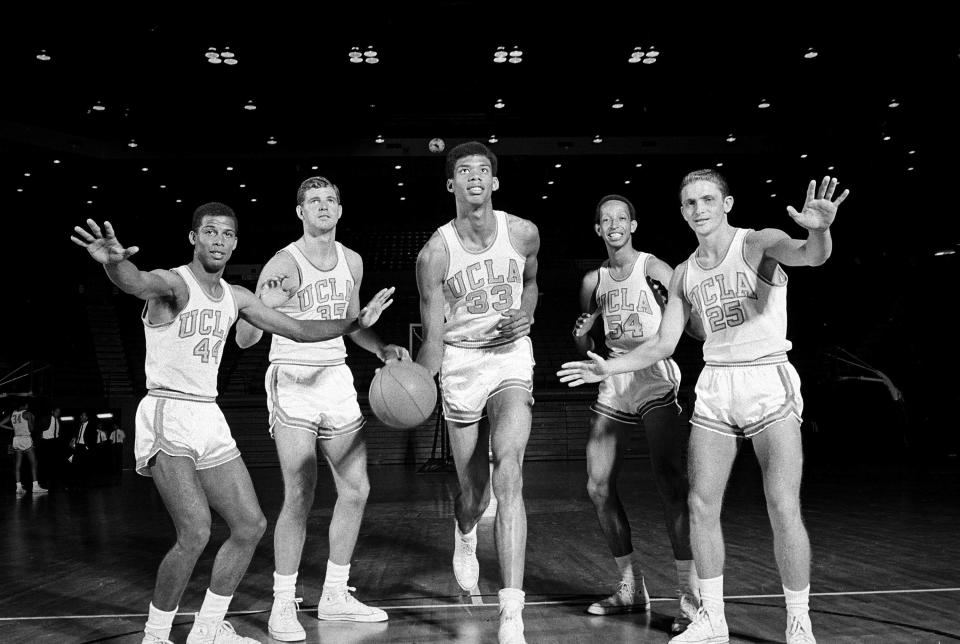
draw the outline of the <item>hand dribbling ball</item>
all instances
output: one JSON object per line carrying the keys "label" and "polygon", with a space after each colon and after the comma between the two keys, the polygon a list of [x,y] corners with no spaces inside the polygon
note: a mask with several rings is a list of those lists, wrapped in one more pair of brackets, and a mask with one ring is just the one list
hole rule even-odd
{"label": "hand dribbling ball", "polygon": [[372,410],[379,420],[390,427],[401,429],[414,427],[424,422],[434,411],[437,399],[437,386],[426,368],[410,360],[391,362],[383,366],[375,375],[369,388],[369,402]]}
{"label": "hand dribbling ball", "polygon": [[443,152],[445,148],[445,141],[441,138],[434,138],[429,141],[428,146],[429,151],[433,153],[438,154]]}

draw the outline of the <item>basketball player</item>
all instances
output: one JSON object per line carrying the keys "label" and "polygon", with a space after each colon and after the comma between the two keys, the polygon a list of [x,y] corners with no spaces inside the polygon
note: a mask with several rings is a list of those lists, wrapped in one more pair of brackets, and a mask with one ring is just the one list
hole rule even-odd
{"label": "basketball player", "polygon": [[[649,610],[650,606],[638,555],[632,548],[630,526],[617,490],[617,478],[632,429],[642,423],[646,434],[656,486],[662,501],[679,580],[679,612],[671,628],[680,633],[697,613],[698,602],[694,588],[696,578],[689,542],[689,516],[687,508],[687,483],[682,464],[683,432],[677,417],[680,409],[677,399],[680,376],[679,367],[668,357],[646,369],[612,376],[600,382],[598,399],[591,407],[593,414],[587,445],[588,492],[595,507],[602,530],[622,576],[614,595],[590,605],[587,612],[598,615]],[[594,349],[594,342],[588,333],[597,318],[602,316],[605,343],[612,356],[621,355],[654,337],[661,321],[661,307],[647,279],[669,285],[673,272],[669,265],[652,255],[634,249],[632,237],[638,226],[634,206],[626,197],[608,194],[596,205],[594,229],[605,245],[609,259],[583,277],[580,294],[581,314],[572,333],[581,353]]]}
{"label": "basketball player", "polygon": [[809,231],[805,240],[793,239],[779,229],[754,230],[734,228],[727,220],[734,203],[724,178],[714,170],[698,170],[685,176],[681,185],[681,213],[698,238],[698,248],[674,273],[660,330],[655,337],[625,355],[607,360],[590,352],[591,361],[565,363],[557,375],[573,386],[648,367],[672,353],[690,313],[699,318],[705,331],[704,357],[706,365],[698,379],[689,450],[691,535],[702,605],[693,623],[670,642],[728,642],[728,628],[724,617],[723,586],[724,547],[720,522],[723,495],[737,451],[737,438],[751,439],[761,467],[776,556],[787,605],[787,643],[815,643],[809,616],[810,547],[800,510],[799,495],[802,470],[801,422],[802,402],[799,379],[786,354],[792,345],[786,338],[786,276],[781,266],[821,266],[829,257],[833,248],[829,229],[848,190],[833,200],[838,180],[827,177],[818,185],[811,180],[802,210],[786,209],[796,223]]}
{"label": "basketball player", "polygon": [[266,307],[249,290],[226,283],[221,276],[237,244],[237,216],[227,205],[214,202],[196,208],[188,238],[194,249],[191,263],[169,270],[141,271],[128,259],[140,249],[121,246],[109,221],[102,227],[88,218],[89,231],[77,226],[72,240],[104,266],[110,280],[120,289],[147,302],[142,317],[146,340],[146,378],[148,392],[137,410],[135,452],[137,473],[152,477],[174,523],[178,540],[160,564],[143,643],[167,642],[180,597],[209,538],[212,509],[225,519],[231,534],[217,553],[207,593],[187,640],[188,644],[236,642],[249,643],[255,640],[238,636],[224,618],[234,591],[246,569],[266,526],[250,477],[215,399],[220,359],[228,331],[238,316],[267,331],[301,341],[321,341],[371,325],[391,302],[392,289],[383,289],[355,319],[320,321],[298,321]]}
{"label": "basketball player", "polygon": [[[266,384],[270,431],[276,443],[284,484],[284,501],[274,534],[274,600],[268,626],[271,637],[281,641],[303,641],[307,635],[297,618],[296,582],[317,480],[317,443],[329,464],[338,493],[329,529],[329,553],[323,590],[317,611],[318,619],[375,622],[388,620],[385,611],[367,606],[351,596],[347,585],[350,566],[369,490],[363,422],[350,369],[345,363],[346,351],[342,336],[315,343],[301,343],[276,335],[272,339]],[[336,241],[336,227],[343,213],[339,188],[323,177],[311,177],[302,182],[297,193],[297,216],[301,219],[304,235],[275,254],[264,266],[257,287],[265,304],[297,319],[310,320],[356,318],[364,267],[360,255]],[[371,328],[354,330],[349,335],[355,343],[386,361],[410,358],[407,349],[381,341]],[[258,342],[263,332],[242,320],[237,326],[237,343],[244,348]],[[274,281],[278,288],[263,288]]]}
{"label": "basketball player", "polygon": [[33,414],[29,410],[29,403],[25,401],[19,405],[16,410],[0,421],[0,427],[5,427],[14,431],[12,446],[15,456],[15,468],[16,494],[19,498],[27,493],[21,483],[21,473],[22,459],[25,454],[30,465],[33,483],[31,491],[33,495],[43,495],[47,493],[47,489],[40,487],[38,480],[38,470],[36,452],[32,436],[35,420]]}
{"label": "basketball player", "polygon": [[492,208],[492,195],[499,187],[496,156],[482,143],[468,142],[451,149],[446,158],[447,190],[455,197],[456,217],[433,233],[417,258],[417,276],[424,341],[416,360],[434,374],[439,371],[443,407],[460,487],[455,504],[455,543],[453,565],[457,582],[465,591],[476,587],[479,576],[476,527],[489,502],[489,444],[493,454],[492,488],[497,501],[495,535],[503,587],[499,592],[500,642],[524,642],[522,617],[526,532],[526,519],[522,491],[522,462],[531,427],[533,354],[529,335],[538,298],[536,277],[539,234],[534,223]]}

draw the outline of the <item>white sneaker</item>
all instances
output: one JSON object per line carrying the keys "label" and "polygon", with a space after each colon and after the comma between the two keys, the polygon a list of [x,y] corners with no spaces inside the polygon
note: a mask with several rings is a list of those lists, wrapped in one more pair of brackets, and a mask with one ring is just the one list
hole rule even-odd
{"label": "white sneaker", "polygon": [[701,606],[693,620],[684,632],[669,640],[670,644],[727,644],[729,640],[728,626],[722,613],[715,615],[708,612]]}
{"label": "white sneaker", "polygon": [[812,632],[812,626],[808,613],[801,616],[788,617],[788,624],[785,635],[787,644],[817,644]]}
{"label": "white sneaker", "polygon": [[477,543],[477,525],[467,534],[461,533],[455,518],[455,548],[453,558],[454,573],[458,584],[463,590],[469,591],[477,586],[479,578],[479,563],[476,555]]}
{"label": "white sneaker", "polygon": [[222,621],[218,624],[207,624],[195,621],[187,639],[186,644],[262,644],[257,640],[241,636],[236,633],[232,625],[226,621]]}
{"label": "white sneaker", "polygon": [[167,639],[163,639],[156,636],[150,633],[145,632],[141,644],[173,644],[171,640]]}
{"label": "white sneaker", "polygon": [[16,489],[16,496],[19,497],[26,495],[26,490],[21,486],[23,485],[18,485]]}
{"label": "white sneaker", "polygon": [[387,621],[388,617],[385,611],[378,608],[367,606],[349,594],[357,589],[353,587],[343,586],[342,589],[330,590],[324,589],[321,599],[318,605],[317,619],[324,620],[361,622],[380,622]]}
{"label": "white sneaker", "polygon": [[38,483],[34,482],[32,489],[32,495],[44,495],[48,493],[47,489],[40,487]]}
{"label": "white sneaker", "polygon": [[286,642],[306,640],[306,634],[297,617],[298,607],[303,598],[283,599],[275,598],[272,607],[268,623],[268,633],[273,639]]}
{"label": "white sneaker", "polygon": [[648,611],[650,607],[649,597],[643,579],[641,579],[641,587],[638,591],[633,585],[624,581],[619,582],[616,590],[612,595],[589,606],[587,612],[594,615],[605,615],[639,611]]}
{"label": "white sneaker", "polygon": [[671,633],[678,634],[684,631],[696,617],[699,609],[699,601],[690,590],[685,590],[680,592],[678,613],[671,626]]}
{"label": "white sneaker", "polygon": [[508,604],[500,606],[500,620],[498,634],[498,640],[499,644],[526,644],[524,633],[524,627],[522,617],[522,603],[518,606]]}

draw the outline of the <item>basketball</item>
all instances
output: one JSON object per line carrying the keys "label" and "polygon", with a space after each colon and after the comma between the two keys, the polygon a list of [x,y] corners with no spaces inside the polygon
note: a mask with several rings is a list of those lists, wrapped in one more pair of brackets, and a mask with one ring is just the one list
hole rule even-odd
{"label": "basketball", "polygon": [[444,151],[445,147],[445,141],[441,138],[432,138],[428,144],[428,148],[430,152],[438,154]]}
{"label": "basketball", "polygon": [[433,413],[437,399],[437,390],[436,385],[426,368],[410,360],[391,362],[382,367],[373,378],[369,391],[369,403],[374,414],[385,424],[393,428],[404,429],[413,427],[422,423]]}

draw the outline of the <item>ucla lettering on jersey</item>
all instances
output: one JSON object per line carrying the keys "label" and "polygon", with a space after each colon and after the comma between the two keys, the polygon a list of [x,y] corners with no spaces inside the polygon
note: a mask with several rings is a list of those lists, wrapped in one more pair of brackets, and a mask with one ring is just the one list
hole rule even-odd
{"label": "ucla lettering on jersey", "polygon": [[772,281],[762,278],[745,258],[745,239],[752,229],[735,229],[735,234],[725,255],[715,267],[704,269],[695,251],[688,259],[685,267],[684,292],[692,308],[692,315],[699,316],[706,335],[703,352],[706,363],[733,363],[752,362],[789,351],[793,346],[786,338],[787,319],[786,308],[787,278],[781,267],[777,266]]}
{"label": "ucla lettering on jersey", "polygon": [[652,256],[647,253],[639,252],[635,262],[627,276],[617,279],[612,275],[609,266],[609,261],[605,261],[598,270],[598,282],[595,298],[598,306],[602,312],[606,345],[610,350],[612,356],[622,355],[650,339],[658,331],[662,318],[662,312],[646,278],[646,264]]}
{"label": "ucla lettering on jersey", "polygon": [[176,318],[166,324],[153,324],[148,321],[146,305],[141,316],[144,327],[146,350],[145,370],[147,390],[163,390],[212,399],[217,396],[217,376],[227,334],[237,318],[238,311],[231,287],[224,279],[220,280],[221,296],[216,300],[205,292],[188,266],[171,269],[183,278],[189,290],[187,304]]}
{"label": "ucla lettering on jersey", "polygon": [[[299,320],[328,320],[345,319],[355,284],[355,279],[351,272],[342,245],[335,241],[337,261],[331,270],[322,270],[311,262],[294,242],[279,251],[288,253],[297,265],[300,277],[300,285],[296,294],[276,310]],[[296,342],[278,335],[273,335],[269,358],[272,363],[318,366],[327,366],[343,364],[347,353],[342,336],[321,342],[307,343]]]}
{"label": "ucla lettering on jersey", "polygon": [[466,249],[452,221],[437,229],[448,251],[449,263],[444,279],[444,342],[450,345],[468,348],[491,347],[509,343],[514,339],[502,339],[496,327],[503,312],[520,307],[523,290],[523,276],[525,257],[515,249],[510,241],[506,213],[494,210],[497,232],[489,247],[480,251],[471,251]]}

